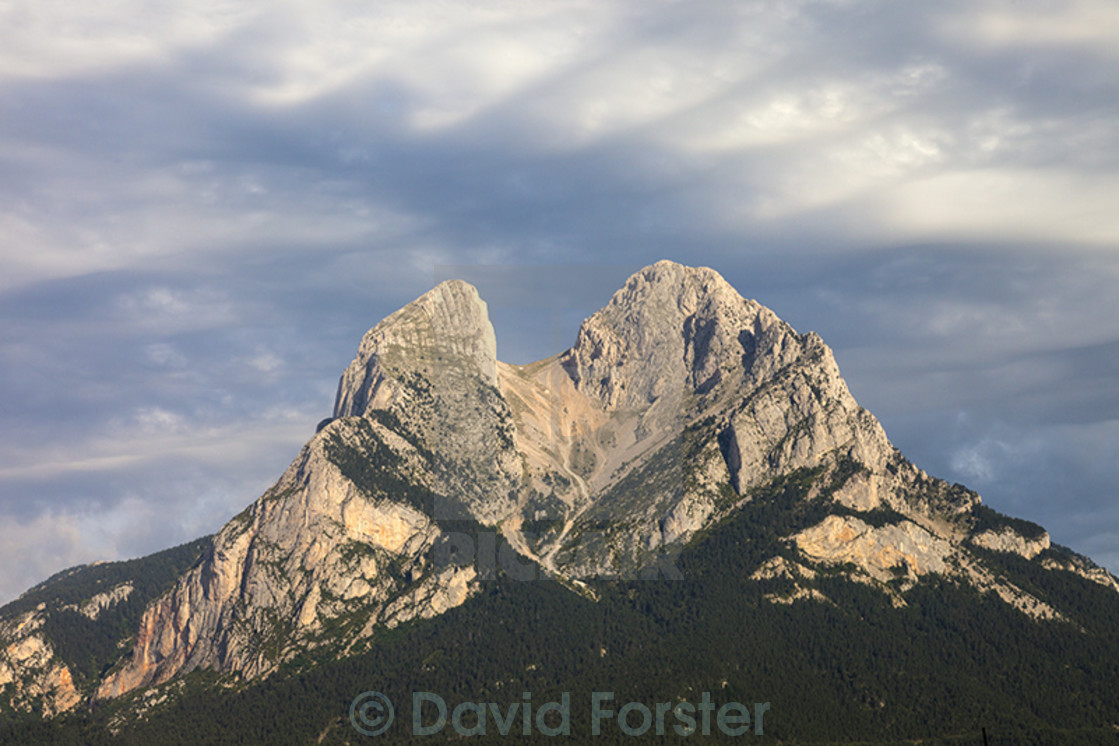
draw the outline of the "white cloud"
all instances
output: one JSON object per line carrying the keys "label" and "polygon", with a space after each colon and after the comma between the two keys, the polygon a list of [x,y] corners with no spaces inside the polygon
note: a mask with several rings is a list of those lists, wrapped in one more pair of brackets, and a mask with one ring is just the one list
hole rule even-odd
{"label": "white cloud", "polygon": [[1044,241],[1113,248],[1119,245],[1119,213],[1115,209],[1115,195],[1119,193],[1119,176],[1110,173],[1092,174],[1055,167],[1046,169],[1007,168],[980,170],[961,168],[921,177],[880,191],[859,206],[868,213],[877,216],[878,226],[896,239],[919,240],[924,239],[1038,242]]}
{"label": "white cloud", "polygon": [[246,361],[250,368],[259,373],[269,376],[273,375],[280,371],[284,368],[284,362],[282,358],[272,352],[266,351],[262,351]]}
{"label": "white cloud", "polygon": [[181,431],[184,424],[184,419],[181,415],[159,407],[145,407],[138,410],[134,416],[134,421],[142,434],[157,434],[162,435]]}
{"label": "white cloud", "polygon": [[891,113],[912,104],[911,99],[929,94],[949,75],[940,63],[917,60],[904,64],[894,72],[875,71],[857,75],[831,73],[825,70],[814,70],[809,76],[771,81],[761,74],[747,86],[730,86],[714,92],[710,101],[666,128],[666,141],[679,148],[699,152],[716,152],[725,154],[793,143],[811,152],[825,149],[839,137],[852,134],[863,135],[867,126],[873,127]]}
{"label": "white cloud", "polygon": [[10,1],[0,4],[0,78],[50,78],[68,75],[90,75],[127,65],[147,65],[165,62],[173,51],[213,42],[231,27],[247,21],[245,4],[216,0],[193,2],[189,6],[165,2],[152,3],[139,0],[106,0],[96,3],[73,4],[62,0],[41,0],[22,2]]}
{"label": "white cloud", "polygon": [[988,47],[1063,47],[1073,51],[1082,51],[1088,48],[1110,55],[1119,54],[1119,6],[1108,0],[1027,0],[1013,3],[991,3],[994,7],[978,8],[972,7],[967,11],[948,16],[944,22],[944,33],[953,38],[965,38]]}
{"label": "white cloud", "polygon": [[187,366],[187,359],[174,345],[166,343],[154,343],[146,346],[145,351],[145,356],[150,362],[159,367],[173,369],[181,369]]}
{"label": "white cloud", "polygon": [[270,408],[254,421],[243,421],[231,424],[209,425],[160,407],[141,407],[125,422],[118,422],[82,441],[36,447],[32,450],[14,447],[6,452],[0,466],[0,480],[39,480],[72,475],[134,469],[174,460],[228,469],[275,453],[294,454],[310,436],[319,411]]}
{"label": "white cloud", "polygon": [[0,563],[5,569],[0,578],[0,604],[13,599],[33,585],[66,567],[99,560],[114,554],[112,546],[91,544],[83,534],[81,517],[70,513],[44,512],[29,520],[16,516],[0,514]]}
{"label": "white cloud", "polygon": [[268,482],[254,477],[208,479],[195,474],[189,481],[162,484],[160,498],[134,493],[120,497],[109,504],[50,508],[30,518],[0,513],[0,565],[6,569],[0,577],[0,604],[5,603],[60,570],[80,564],[133,558],[155,552],[214,532],[233,515],[258,496]]}
{"label": "white cloud", "polygon": [[989,457],[984,453],[985,449],[980,446],[974,446],[957,450],[951,457],[950,464],[953,470],[961,474],[971,482],[985,483],[991,481],[996,475],[996,470]]}
{"label": "white cloud", "polygon": [[[54,573],[75,564],[140,556],[210,533],[255,498],[276,478],[312,432],[317,414],[289,406],[273,406],[262,412],[256,422],[214,427],[199,426],[184,415],[156,407],[139,408],[129,423],[81,442],[34,449],[10,448],[0,466],[0,481],[8,494],[0,509],[0,604]],[[81,486],[77,489],[56,486],[72,483]]]}

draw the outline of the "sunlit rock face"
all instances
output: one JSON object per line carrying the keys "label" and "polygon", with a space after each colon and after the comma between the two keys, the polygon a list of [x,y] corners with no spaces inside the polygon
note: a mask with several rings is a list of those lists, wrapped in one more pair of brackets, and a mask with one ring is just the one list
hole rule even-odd
{"label": "sunlit rock face", "polygon": [[[128,652],[90,688],[79,692],[30,617],[0,621],[0,693],[12,702],[43,701],[47,715],[73,707],[84,696],[111,698],[204,668],[247,679],[266,676],[301,653],[319,650],[343,655],[358,650],[379,630],[444,613],[475,595],[483,581],[474,567],[435,562],[436,551],[465,526],[499,535],[525,561],[579,589],[596,578],[623,576],[655,568],[696,536],[791,479],[805,486],[802,500],[824,508],[822,520],[782,537],[788,551],[753,571],[752,582],[782,581],[787,590],[765,595],[774,603],[831,603],[814,584],[819,574],[842,568],[851,580],[880,588],[895,605],[904,605],[906,591],[931,576],[947,577],[990,593],[1040,621],[1062,619],[1056,611],[985,567],[981,552],[1013,553],[1055,572],[1073,572],[1119,590],[1114,578],[1086,560],[1050,557],[1048,536],[979,520],[979,495],[934,478],[912,465],[892,446],[876,419],[853,400],[828,346],[814,333],[800,334],[759,303],[744,298],[713,270],[660,261],[635,273],[602,309],[583,321],[571,349],[524,367],[500,363],[486,305],[473,287],[458,280],[443,283],[370,329],[340,380],[334,411],[273,487],[222,528],[198,562],[146,608]],[[132,593],[122,584],[72,607],[92,619]]]}
{"label": "sunlit rock face", "polygon": [[1035,539],[1029,539],[1020,535],[1011,528],[1007,527],[999,531],[989,530],[973,535],[970,540],[976,545],[996,551],[1018,554],[1028,559],[1032,559],[1051,546],[1049,535],[1045,533]]}
{"label": "sunlit rock face", "polygon": [[48,717],[69,711],[83,699],[75,687],[69,667],[58,659],[50,642],[45,638],[42,628],[45,621],[45,608],[40,607],[12,618],[0,620],[0,696],[7,705],[18,711],[30,712],[37,711]]}

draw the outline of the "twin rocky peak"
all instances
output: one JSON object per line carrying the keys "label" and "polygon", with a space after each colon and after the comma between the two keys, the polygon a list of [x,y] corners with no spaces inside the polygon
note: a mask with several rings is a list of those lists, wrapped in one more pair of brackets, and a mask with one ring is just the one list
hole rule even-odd
{"label": "twin rocky peak", "polygon": [[[979,546],[1033,558],[1049,546],[1045,533],[979,526],[975,493],[926,476],[893,448],[876,419],[851,397],[829,349],[814,332],[801,335],[756,301],[745,299],[715,271],[662,261],[636,272],[602,309],[583,322],[571,349],[523,367],[500,362],[486,305],[471,284],[447,281],[388,317],[364,335],[356,357],[341,377],[333,413],[273,487],[220,530],[200,562],[146,609],[131,653],[101,679],[94,697],[112,697],[202,668],[259,678],[309,648],[353,652],[381,629],[443,613],[476,593],[485,581],[471,563],[437,563],[433,549],[466,524],[491,532],[526,565],[562,581],[574,592],[594,596],[593,580],[664,570],[664,561],[702,530],[726,518],[776,480],[800,473],[816,479],[807,499],[828,500],[837,507],[821,523],[786,538],[790,551],[758,567],[756,578],[784,576],[795,580],[793,592],[770,599],[775,603],[816,602],[821,596],[806,581],[824,564],[852,563],[855,581],[876,585],[902,606],[905,591],[928,573],[953,574],[1041,619],[1060,614],[987,570],[969,548]],[[1097,582],[1115,583],[1105,572]]]}

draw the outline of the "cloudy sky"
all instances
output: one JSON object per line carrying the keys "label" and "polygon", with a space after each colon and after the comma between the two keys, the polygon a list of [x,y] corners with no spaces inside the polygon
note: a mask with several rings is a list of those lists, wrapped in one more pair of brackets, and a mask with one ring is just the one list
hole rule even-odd
{"label": "cloudy sky", "polygon": [[211,532],[272,483],[331,409],[337,378],[367,327],[448,276],[473,280],[491,305],[502,360],[523,363],[568,347],[582,318],[602,305],[631,272],[662,257],[717,269],[746,296],[758,299],[802,331],[817,330],[831,345],[856,397],[880,418],[896,445],[930,473],[977,488],[994,508],[1042,523],[1056,539],[1119,571],[1119,5],[1112,0],[981,0],[908,3],[891,0],[436,0],[326,1],[3,0],[0,17],[0,602],[73,563],[137,556]]}

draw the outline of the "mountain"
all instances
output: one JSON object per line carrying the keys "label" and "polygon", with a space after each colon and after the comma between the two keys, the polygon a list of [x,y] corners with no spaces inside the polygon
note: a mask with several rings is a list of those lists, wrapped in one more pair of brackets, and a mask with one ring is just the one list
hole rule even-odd
{"label": "mountain", "polygon": [[[1119,727],[1119,647],[1114,638],[1119,581],[1084,557],[1052,543],[1042,527],[993,512],[968,488],[928,476],[891,445],[879,423],[849,393],[830,350],[815,333],[799,334],[767,308],[744,298],[714,271],[661,261],[632,275],[603,308],[584,321],[570,350],[522,367],[499,362],[485,303],[467,282],[446,281],[367,332],[340,380],[333,412],[275,484],[212,537],[140,560],[77,568],[53,577],[0,611],[0,737],[47,733],[68,743],[111,738],[153,743],[216,727],[188,713],[243,713],[221,725],[250,742],[344,741],[353,734],[343,716],[368,673],[406,698],[410,681],[480,699],[522,692],[599,691],[606,684],[635,696],[685,698],[686,692],[770,691],[772,731],[791,741],[910,738],[961,733],[978,717],[1022,738],[1114,738]],[[276,696],[307,705],[280,719]]]}

